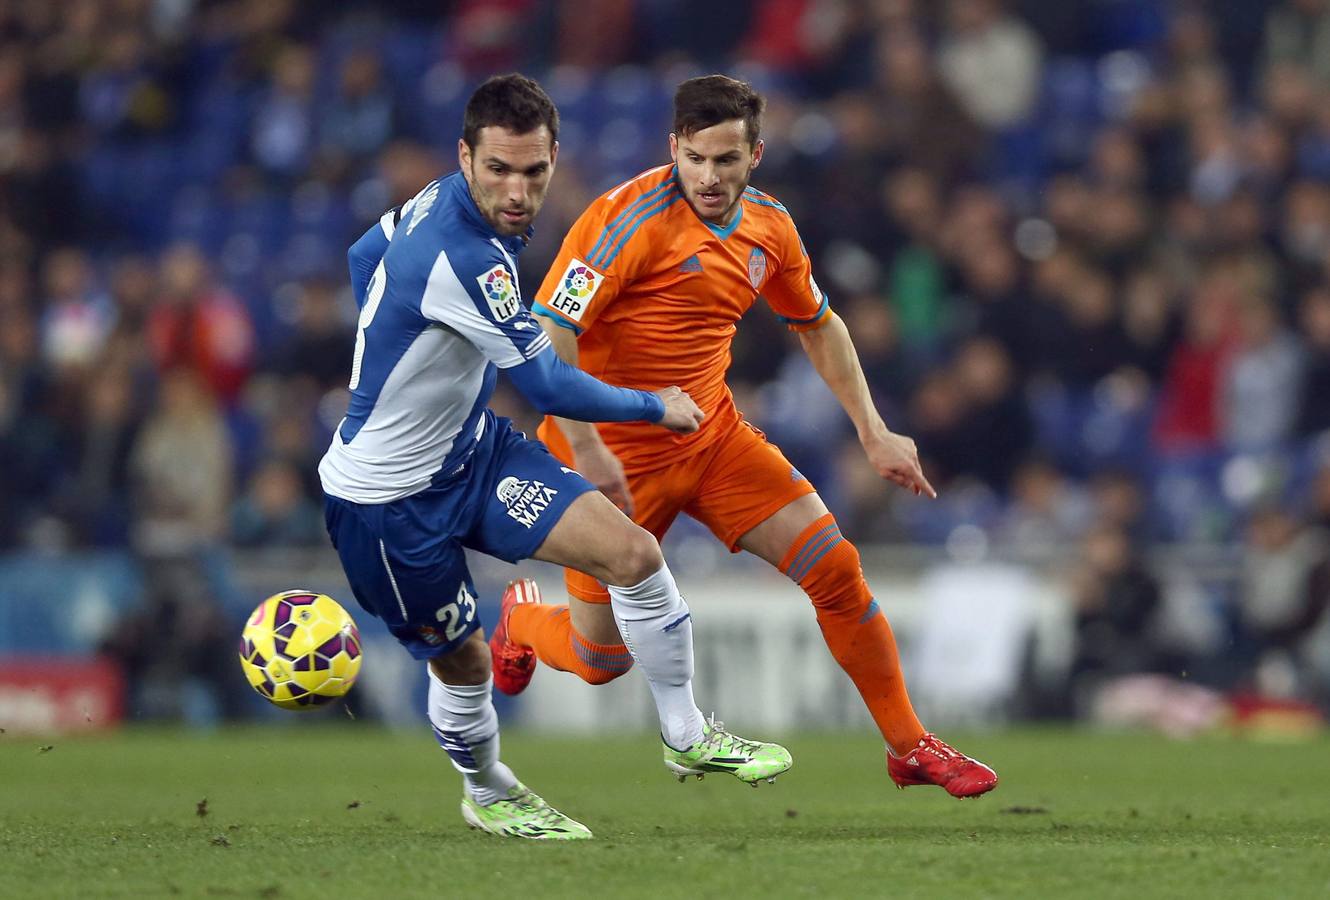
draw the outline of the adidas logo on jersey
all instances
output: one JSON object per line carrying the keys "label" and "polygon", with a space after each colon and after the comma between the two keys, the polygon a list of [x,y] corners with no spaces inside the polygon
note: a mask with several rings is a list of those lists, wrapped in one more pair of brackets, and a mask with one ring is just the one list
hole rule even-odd
{"label": "adidas logo on jersey", "polygon": [[684,261],[680,266],[678,271],[684,273],[703,272],[703,267],[698,257],[694,254]]}

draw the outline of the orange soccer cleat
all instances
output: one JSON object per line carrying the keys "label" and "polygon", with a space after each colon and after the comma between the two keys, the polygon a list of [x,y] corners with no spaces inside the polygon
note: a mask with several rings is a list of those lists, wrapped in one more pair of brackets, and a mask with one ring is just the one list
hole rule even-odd
{"label": "orange soccer cleat", "polygon": [[518,604],[541,603],[541,595],[538,585],[531,579],[520,579],[509,583],[502,597],[498,623],[489,641],[491,651],[494,686],[506,695],[517,695],[527,687],[536,669],[537,657],[534,649],[512,643],[508,638],[508,622],[512,609]]}
{"label": "orange soccer cleat", "polygon": [[938,785],[955,797],[975,797],[991,790],[999,783],[996,773],[986,765],[962,754],[931,733],[925,733],[916,747],[900,758],[887,751],[887,767],[889,775],[899,788],[915,785]]}

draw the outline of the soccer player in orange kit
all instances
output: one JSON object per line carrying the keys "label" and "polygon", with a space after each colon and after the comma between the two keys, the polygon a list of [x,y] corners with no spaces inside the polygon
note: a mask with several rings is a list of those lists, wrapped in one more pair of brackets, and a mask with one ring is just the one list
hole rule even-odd
{"label": "soccer player in orange kit", "polygon": [[[811,264],[786,207],[747,184],[764,151],[759,135],[764,100],[749,85],[722,75],[685,80],[676,91],[670,149],[673,163],[650,170],[598,197],[574,224],[536,297],[534,309],[560,356],[607,383],[648,390],[678,384],[706,413],[698,432],[669,436],[641,423],[592,424],[547,418],[538,433],[558,458],[575,468],[659,539],[682,511],[700,520],[733,552],[748,550],[776,566],[809,595],[828,648],[859,690],[887,744],[887,771],[897,785],[936,784],[958,797],[981,795],[998,783],[993,770],[953,749],[921,726],[909,700],[892,631],[862,574],[859,557],[814,489],[762,433],[743,419],[724,380],[737,321],[759,297],[798,335],[804,351],[852,420],[867,456],[881,476],[913,492],[936,496],[920,467],[914,441],[889,430],[875,409],[848,331],[812,277]],[[620,637],[605,587],[580,572],[566,570],[569,606],[541,604],[533,582],[516,582],[508,590],[491,644],[496,687],[515,694],[528,684],[538,659],[597,685],[626,672],[633,662]]]}

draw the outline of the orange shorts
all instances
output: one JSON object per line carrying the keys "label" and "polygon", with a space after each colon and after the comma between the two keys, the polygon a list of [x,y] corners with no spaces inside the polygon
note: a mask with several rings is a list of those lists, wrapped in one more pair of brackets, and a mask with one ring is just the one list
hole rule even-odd
{"label": "orange shorts", "polygon": [[[634,521],[661,540],[682,511],[704,524],[734,553],[742,536],[791,502],[816,490],[773,444],[768,442],[762,432],[747,422],[742,422],[698,453],[665,468],[626,476],[634,504]],[[609,603],[608,591],[594,578],[574,569],[565,569],[565,579],[569,595],[591,603]]]}

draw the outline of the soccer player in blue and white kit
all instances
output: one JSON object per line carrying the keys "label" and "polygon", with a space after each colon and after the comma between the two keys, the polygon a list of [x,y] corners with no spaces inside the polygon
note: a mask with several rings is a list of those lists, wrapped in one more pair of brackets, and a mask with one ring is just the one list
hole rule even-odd
{"label": "soccer player in blue and white kit", "polygon": [[492,833],[530,838],[586,838],[592,833],[526,788],[499,758],[498,722],[491,700],[490,653],[476,613],[476,589],[466,566],[464,546],[510,561],[532,558],[582,570],[608,585],[617,624],[656,701],[663,739],[688,773],[729,772],[750,783],[783,773],[792,763],[784,747],[741,739],[704,719],[691,694],[693,659],[689,611],[652,535],[634,524],[592,485],[486,408],[499,368],[542,413],[588,421],[648,421],[685,434],[696,430],[703,414],[677,386],[644,392],[610,386],[560,361],[544,331],[521,303],[514,257],[522,248],[547,190],[557,156],[558,111],[538,84],[518,74],[489,79],[469,98],[458,148],[460,172],[438,179],[370,229],[349,251],[353,287],[361,310],[353,360],[350,405],[319,467],[329,532],[356,598],[417,658],[428,661],[429,718],[440,743],[464,778],[463,816],[470,825]]}

